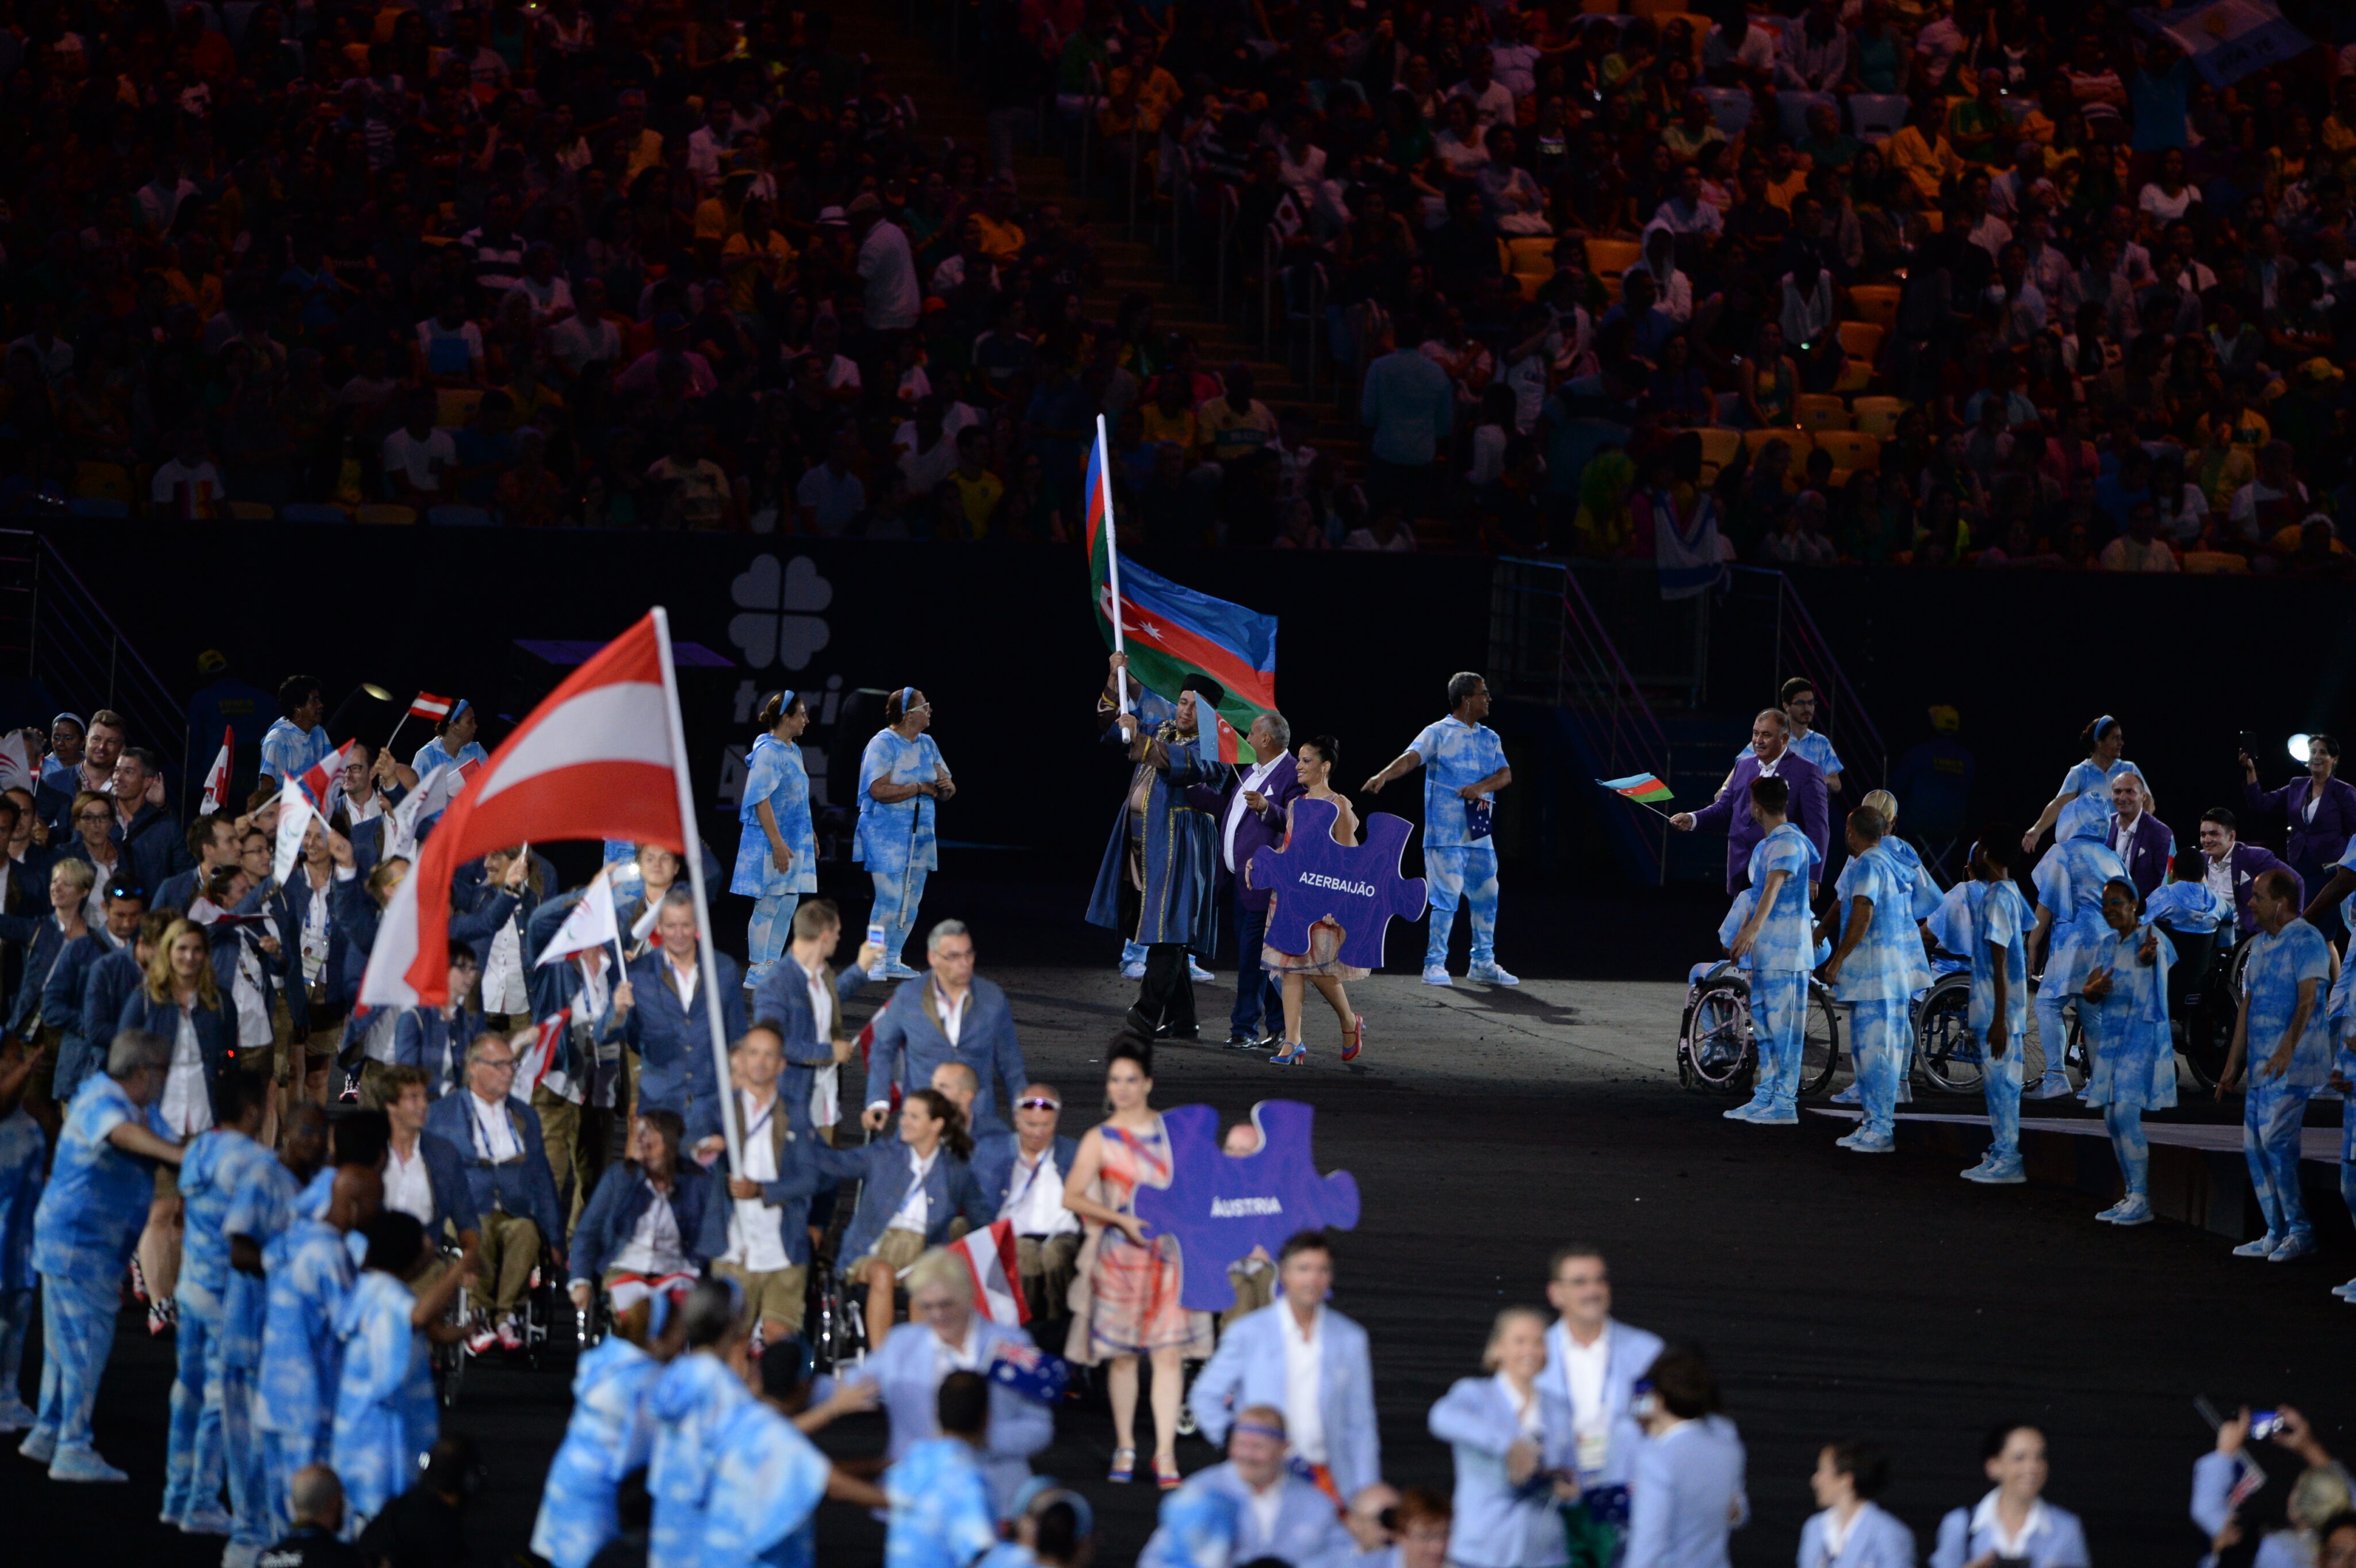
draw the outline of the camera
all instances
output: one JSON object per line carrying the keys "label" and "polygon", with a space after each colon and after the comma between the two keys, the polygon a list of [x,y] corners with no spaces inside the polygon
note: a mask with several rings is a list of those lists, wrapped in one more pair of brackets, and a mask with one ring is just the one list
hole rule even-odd
{"label": "camera", "polygon": [[2286,1423],[2279,1412],[2268,1410],[2252,1412],[2249,1436],[2254,1440],[2264,1440],[2273,1438],[2285,1430]]}

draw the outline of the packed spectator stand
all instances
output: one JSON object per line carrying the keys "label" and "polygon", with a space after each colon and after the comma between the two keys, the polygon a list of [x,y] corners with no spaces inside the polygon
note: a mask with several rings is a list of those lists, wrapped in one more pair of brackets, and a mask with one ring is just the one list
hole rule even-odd
{"label": "packed spectator stand", "polygon": [[1116,489],[1140,545],[1463,550],[1657,560],[1662,534],[1716,530],[1706,547],[1740,560],[2327,573],[2346,569],[2350,199],[2356,127],[2348,15],[2310,4],[2217,16],[2010,3],[1582,6],[924,5],[845,17],[745,5],[299,7],[17,5],[0,37],[8,129],[0,510],[14,515],[741,530],[925,540],[1072,541],[1096,416],[1110,430]]}

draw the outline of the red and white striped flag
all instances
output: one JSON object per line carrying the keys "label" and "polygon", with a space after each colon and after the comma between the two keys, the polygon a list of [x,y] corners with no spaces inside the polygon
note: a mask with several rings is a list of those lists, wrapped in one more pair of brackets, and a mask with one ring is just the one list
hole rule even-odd
{"label": "red and white striped flag", "polygon": [[232,768],[234,739],[234,726],[225,726],[222,744],[206,777],[201,796],[204,814],[220,815],[226,809]]}
{"label": "red and white striped flag", "polygon": [[282,885],[286,882],[299,858],[308,824],[314,816],[325,819],[332,814],[335,802],[343,790],[343,771],[359,741],[349,740],[298,777],[287,781],[280,793],[273,875]]}
{"label": "red and white striped flag", "polygon": [[408,715],[437,723],[444,719],[452,712],[455,699],[420,691],[408,708]]}
{"label": "red and white striped flag", "polygon": [[572,1008],[568,1005],[551,1017],[536,1024],[530,1042],[518,1056],[513,1092],[519,1098],[530,1100],[532,1091],[548,1077],[570,1019]]}
{"label": "red and white striped flag", "polygon": [[36,787],[37,774],[27,739],[23,732],[13,730],[0,736],[0,789],[22,788],[29,792]]}
{"label": "red and white striped flag", "polygon": [[974,1280],[974,1310],[1001,1326],[1019,1326],[1029,1321],[1028,1303],[1019,1286],[1018,1245],[1012,1219],[1001,1219],[982,1230],[971,1231],[951,1246],[966,1259]]}

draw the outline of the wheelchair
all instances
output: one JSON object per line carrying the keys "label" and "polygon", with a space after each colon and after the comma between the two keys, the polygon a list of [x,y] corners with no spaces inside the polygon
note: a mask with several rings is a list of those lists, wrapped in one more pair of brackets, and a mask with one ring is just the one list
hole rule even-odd
{"label": "wheelchair", "polygon": [[1913,1003],[1912,1077],[1920,1086],[1933,1092],[1960,1095],[1981,1093],[1985,1080],[1986,1043],[1968,1027],[1971,979],[1968,961],[1943,952],[1933,954],[1934,982]]}
{"label": "wheelchair", "polygon": [[2169,933],[2179,954],[2169,978],[2169,1008],[2171,1024],[2185,1067],[2198,1089],[2213,1090],[2222,1079],[2237,1018],[2244,971],[2252,943],[2240,938],[2222,947],[2215,942],[2215,933],[2207,934],[2207,949],[2195,956],[2187,950],[2204,937],[2202,933],[2179,933],[2171,929]]}
{"label": "wheelchair", "polygon": [[[544,1244],[519,1306],[523,1356],[528,1366],[536,1371],[545,1366],[558,1324],[572,1325],[577,1337],[579,1316]],[[442,1408],[455,1409],[468,1364],[477,1357],[463,1337],[454,1344],[431,1343],[429,1362]],[[463,1330],[470,1328],[478,1309],[474,1290],[462,1283],[442,1321]],[[445,1241],[437,1249],[449,1266],[456,1267],[463,1253],[455,1244]],[[593,1311],[603,1307],[601,1292],[593,1301]],[[593,1340],[580,1343],[584,1349]]]}
{"label": "wheelchair", "polygon": [[[1676,1060],[1680,1083],[1696,1092],[1731,1098],[1750,1093],[1758,1070],[1757,1045],[1751,1026],[1748,974],[1730,960],[1697,966],[1689,975],[1688,994],[1680,1025]],[[1802,1098],[1813,1098],[1827,1092],[1840,1063],[1840,1020],[1829,988],[1810,975],[1798,1092]]]}
{"label": "wheelchair", "polygon": [[869,1349],[864,1314],[865,1289],[854,1282],[847,1285],[836,1273],[831,1259],[813,1252],[805,1303],[804,1337],[812,1348],[816,1369],[827,1372],[861,1362]]}

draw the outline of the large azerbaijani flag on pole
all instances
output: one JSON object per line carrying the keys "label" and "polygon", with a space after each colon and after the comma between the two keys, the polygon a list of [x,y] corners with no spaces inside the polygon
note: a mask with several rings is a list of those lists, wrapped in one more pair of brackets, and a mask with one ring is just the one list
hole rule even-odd
{"label": "large azerbaijani flag on pole", "polygon": [[1273,712],[1277,619],[1172,582],[1122,556],[1118,548],[1112,514],[1104,421],[1100,418],[1087,472],[1087,532],[1093,612],[1108,647],[1129,654],[1129,672],[1149,690],[1174,702],[1187,674],[1200,672],[1218,682],[1226,693],[1217,714],[1217,756],[1223,762],[1257,761],[1242,736],[1260,712]]}

